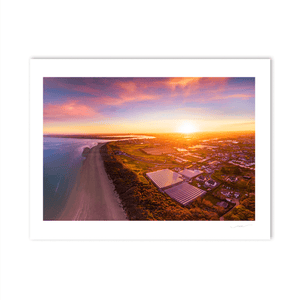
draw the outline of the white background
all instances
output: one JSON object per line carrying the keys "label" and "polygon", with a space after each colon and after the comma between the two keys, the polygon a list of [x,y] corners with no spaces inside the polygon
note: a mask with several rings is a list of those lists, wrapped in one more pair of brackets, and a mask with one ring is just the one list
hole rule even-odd
{"label": "white background", "polygon": [[[184,240],[199,239],[205,240],[212,239],[270,239],[270,190],[266,188],[270,183],[270,59],[182,59],[88,59],[32,59],[30,63],[30,239],[99,239],[112,240],[129,239]],[[68,221],[48,222],[43,222],[43,108],[43,77],[123,77],[164,77],[168,76],[179,77],[255,77],[255,122],[256,130],[255,141],[256,181],[255,190],[256,204],[255,221],[213,222],[183,222],[179,221],[167,222],[101,222],[97,221],[81,222]]]}
{"label": "white background", "polygon": [[[300,261],[299,250],[299,162],[298,134],[299,122],[299,23],[297,1],[253,1],[249,2],[235,1],[130,1],[20,1],[2,0],[1,5],[1,299],[199,299],[298,299],[300,294],[298,285]],[[143,242],[29,241],[29,57],[108,58],[119,57],[226,58],[263,57],[272,59],[272,138],[272,239],[267,241]]]}

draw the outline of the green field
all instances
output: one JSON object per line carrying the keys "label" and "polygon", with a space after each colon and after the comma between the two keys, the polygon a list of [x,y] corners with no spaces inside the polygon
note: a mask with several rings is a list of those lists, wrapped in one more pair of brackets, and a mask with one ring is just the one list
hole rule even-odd
{"label": "green field", "polygon": [[169,163],[171,160],[170,156],[166,155],[151,155],[144,152],[143,149],[148,147],[147,145],[141,144],[143,145],[127,144],[123,144],[119,145],[121,151],[122,151],[128,154],[136,157],[139,158],[151,161],[155,161],[158,163],[162,163],[166,161],[166,159]]}
{"label": "green field", "polygon": [[216,197],[212,196],[214,195],[209,194],[205,195],[204,199],[209,201],[214,205],[216,205],[217,202],[220,202],[220,199]]}
{"label": "green field", "polygon": [[147,179],[144,177],[144,173],[148,172],[152,169],[152,165],[139,161],[137,161],[128,157],[124,156],[120,156],[120,159],[124,165],[126,167],[137,175],[140,181],[144,183],[148,183]]}

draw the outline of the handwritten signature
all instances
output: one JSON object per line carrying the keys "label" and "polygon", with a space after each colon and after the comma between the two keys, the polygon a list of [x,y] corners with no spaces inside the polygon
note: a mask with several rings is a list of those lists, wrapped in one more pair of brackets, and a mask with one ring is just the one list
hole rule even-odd
{"label": "handwritten signature", "polygon": [[243,227],[252,226],[252,224],[247,224],[249,225],[241,225],[229,226],[232,228],[236,228]]}

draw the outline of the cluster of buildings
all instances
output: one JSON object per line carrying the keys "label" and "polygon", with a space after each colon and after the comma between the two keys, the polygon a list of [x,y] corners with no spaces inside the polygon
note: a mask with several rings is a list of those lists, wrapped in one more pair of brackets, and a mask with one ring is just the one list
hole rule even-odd
{"label": "cluster of buildings", "polygon": [[175,161],[181,164],[184,163],[190,162],[187,160],[179,157],[175,157]]}
{"label": "cluster of buildings", "polygon": [[240,197],[240,193],[239,192],[227,191],[221,191],[221,194],[226,197],[229,198],[233,197],[237,199],[238,198]]}
{"label": "cluster of buildings", "polygon": [[250,162],[246,161],[246,162],[242,160],[233,160],[229,161],[229,163],[243,168],[247,168],[251,170],[255,170],[255,162]]}
{"label": "cluster of buildings", "polygon": [[[146,175],[154,184],[160,191],[167,194],[173,199],[183,205],[187,205],[199,197],[203,197],[206,193],[206,191],[200,188],[202,183],[202,186],[208,190],[214,188],[220,184],[212,179],[202,175],[203,171],[196,169],[187,169],[175,168],[174,171],[168,169],[164,169],[152,172],[145,173]],[[190,184],[194,178],[195,179],[200,182],[197,184],[198,188]]]}
{"label": "cluster of buildings", "polygon": [[146,175],[157,187],[160,191],[167,194],[173,199],[181,204],[185,206],[189,204],[199,197],[203,197],[207,192],[188,183],[192,179],[202,173],[202,172],[198,170],[194,170],[184,169],[177,173],[168,169],[164,169],[156,171],[147,173]]}
{"label": "cluster of buildings", "polygon": [[[179,203],[183,205],[188,205],[199,197],[203,197],[206,193],[213,189],[216,197],[220,197],[220,202],[216,204],[227,208],[228,202],[237,201],[240,196],[239,191],[233,191],[214,189],[221,184],[211,178],[211,174],[223,167],[227,167],[228,163],[234,165],[248,169],[247,175],[251,175],[255,168],[255,139],[239,139],[221,140],[216,138],[204,141],[202,140],[200,145],[190,146],[186,143],[182,144],[181,141],[162,140],[158,143],[148,142],[149,146],[141,150],[150,155],[167,155],[168,167],[173,169],[164,169],[146,173],[146,177],[150,179],[161,192],[166,194]],[[221,177],[225,179],[228,183],[235,183],[241,179],[251,180],[250,176],[242,176],[226,175],[222,173]],[[142,143],[143,139],[139,141],[131,141],[131,143]],[[120,151],[118,154],[125,154]]]}

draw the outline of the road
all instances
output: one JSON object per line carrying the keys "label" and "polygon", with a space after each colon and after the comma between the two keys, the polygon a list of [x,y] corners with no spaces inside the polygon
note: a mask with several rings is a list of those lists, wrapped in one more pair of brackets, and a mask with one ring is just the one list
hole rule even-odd
{"label": "road", "polygon": [[108,177],[105,171],[104,164],[99,150],[103,143],[92,148],[82,165],[74,187],[67,201],[66,207],[59,217],[59,220],[126,220],[126,215],[120,204],[120,201],[114,189],[113,183],[111,181]]}

